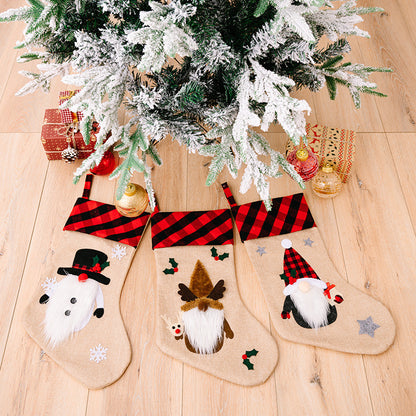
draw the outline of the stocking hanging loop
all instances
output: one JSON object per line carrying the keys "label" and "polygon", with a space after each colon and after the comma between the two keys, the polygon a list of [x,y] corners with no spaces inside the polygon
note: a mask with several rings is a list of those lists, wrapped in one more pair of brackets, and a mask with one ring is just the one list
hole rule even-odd
{"label": "stocking hanging loop", "polygon": [[87,199],[91,198],[90,197],[91,188],[92,184],[93,176],[92,174],[87,174],[86,176],[83,193],[82,198]]}
{"label": "stocking hanging loop", "polygon": [[227,182],[226,182],[221,185],[230,206],[232,208],[237,206],[236,202],[228,185]]}

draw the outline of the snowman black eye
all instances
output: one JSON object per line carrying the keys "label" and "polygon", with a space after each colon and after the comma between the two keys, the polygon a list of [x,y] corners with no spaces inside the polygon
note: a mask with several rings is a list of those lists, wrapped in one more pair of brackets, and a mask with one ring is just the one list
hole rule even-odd
{"label": "snowman black eye", "polygon": [[71,312],[70,310],[66,310],[65,313],[66,316],[68,316],[72,313]]}
{"label": "snowman black eye", "polygon": [[180,325],[178,323],[177,327],[180,328]]}
{"label": "snowman black eye", "polygon": [[71,304],[75,304],[77,301],[78,300],[74,297],[70,299]]}
{"label": "snowman black eye", "polygon": [[172,329],[175,329],[175,326],[172,326]]}

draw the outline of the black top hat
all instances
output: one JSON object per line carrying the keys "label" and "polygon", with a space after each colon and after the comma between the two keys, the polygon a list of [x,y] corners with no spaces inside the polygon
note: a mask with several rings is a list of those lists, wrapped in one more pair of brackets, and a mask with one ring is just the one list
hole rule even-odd
{"label": "black top hat", "polygon": [[72,267],[59,267],[57,273],[62,275],[69,274],[80,275],[84,273],[90,278],[102,284],[107,285],[110,283],[110,279],[101,274],[102,270],[110,264],[107,262],[108,256],[102,252],[91,249],[81,249],[76,252]]}

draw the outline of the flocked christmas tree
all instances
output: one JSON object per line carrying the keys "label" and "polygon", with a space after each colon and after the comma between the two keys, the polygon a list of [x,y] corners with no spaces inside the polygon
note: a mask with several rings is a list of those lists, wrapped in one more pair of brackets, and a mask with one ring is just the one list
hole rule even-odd
{"label": "flocked christmas tree", "polygon": [[[27,24],[23,39],[16,47],[29,50],[18,58],[20,62],[40,60],[39,73],[21,72],[31,80],[17,94],[27,94],[41,87],[47,91],[52,77],[61,76],[64,82],[81,86],[81,91],[63,105],[73,111],[82,110],[85,115],[80,126],[86,143],[94,116],[101,125],[95,152],[75,171],[75,182],[86,171],[100,162],[106,150],[114,145],[123,160],[110,177],[119,177],[118,198],[122,194],[134,170],[143,172],[149,196],[153,195],[148,161],[153,160],[158,166],[162,162],[157,151],[157,144],[169,135],[191,151],[212,157],[206,184],[212,184],[225,165],[234,177],[245,164],[240,191],[245,192],[253,182],[266,204],[270,208],[269,186],[266,178],[281,176],[280,167],[303,186],[301,179],[280,153],[271,148],[266,139],[251,128],[258,127],[265,132],[274,121],[280,124],[296,145],[305,136],[305,114],[310,112],[309,104],[290,95],[295,89],[304,88],[317,91],[326,86],[332,99],[336,96],[338,86],[347,86],[357,109],[360,105],[360,93],[367,93],[382,96],[368,79],[372,72],[389,70],[342,61],[351,48],[346,38],[352,35],[368,37],[368,33],[355,26],[362,21],[361,15],[383,9],[358,7],[355,0],[336,2],[329,0],[173,0],[167,1],[125,0],[28,0],[28,6],[0,13],[0,21],[24,20]],[[130,120],[124,125],[119,124],[118,111],[123,103],[128,110]],[[259,155],[269,155],[268,164],[259,159]],[[324,47],[319,41],[325,36],[327,40]],[[113,136],[104,141],[110,130]]]}

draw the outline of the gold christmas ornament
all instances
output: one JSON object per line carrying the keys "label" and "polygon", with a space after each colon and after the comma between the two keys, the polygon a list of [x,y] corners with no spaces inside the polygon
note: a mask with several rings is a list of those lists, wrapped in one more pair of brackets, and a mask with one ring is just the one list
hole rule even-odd
{"label": "gold christmas ornament", "polygon": [[129,183],[126,188],[125,192],[120,200],[115,199],[115,206],[118,212],[122,215],[128,217],[136,217],[145,211],[148,204],[148,195],[145,189],[139,185],[133,183]]}
{"label": "gold christmas ornament", "polygon": [[322,198],[332,198],[338,194],[341,190],[342,185],[340,176],[335,172],[333,166],[327,163],[322,167],[312,180],[312,188],[314,193],[318,196]]}

